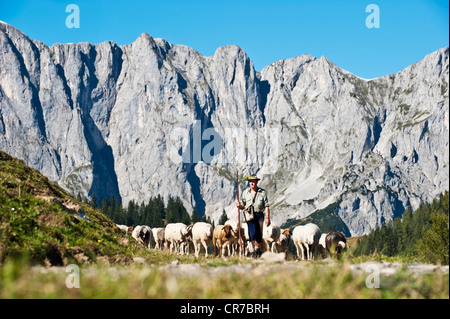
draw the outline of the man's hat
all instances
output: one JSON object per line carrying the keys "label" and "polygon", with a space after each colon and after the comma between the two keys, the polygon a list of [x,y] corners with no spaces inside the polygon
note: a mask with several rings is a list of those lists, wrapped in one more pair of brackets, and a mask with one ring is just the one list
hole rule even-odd
{"label": "man's hat", "polygon": [[244,177],[244,181],[250,181],[254,180],[258,181],[261,179],[259,178],[258,178],[256,174],[252,174],[251,176],[246,176]]}

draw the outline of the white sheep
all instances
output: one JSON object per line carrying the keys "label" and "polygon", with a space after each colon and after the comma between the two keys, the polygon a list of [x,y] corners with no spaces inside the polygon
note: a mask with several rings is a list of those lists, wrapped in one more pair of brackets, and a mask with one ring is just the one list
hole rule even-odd
{"label": "white sheep", "polygon": [[164,249],[165,239],[165,228],[153,228],[152,230],[154,241],[155,239],[155,249],[163,250]]}
{"label": "white sheep", "polygon": [[134,238],[140,243],[146,247],[149,248],[151,247],[151,242],[153,239],[153,235],[152,231],[150,227],[145,225],[139,225],[134,228],[132,233],[132,237]]}
{"label": "white sheep", "polygon": [[264,223],[263,227],[262,236],[263,241],[262,248],[262,252],[268,251],[275,252],[274,249],[274,243],[278,241],[280,237],[281,231],[279,226],[273,224],[273,222],[268,226]]}
{"label": "white sheep", "polygon": [[165,239],[170,247],[170,253],[173,253],[174,250],[179,253],[184,254],[184,247],[186,243],[186,236],[188,236],[193,226],[188,227],[188,226],[182,223],[170,223],[166,225],[165,232]]}
{"label": "white sheep", "polygon": [[297,226],[294,229],[292,233],[292,239],[297,250],[297,256],[301,259],[305,259],[304,250],[306,250],[306,260],[311,260],[318,244],[321,234],[319,227],[315,224],[309,223],[309,224]]}
{"label": "white sheep", "polygon": [[244,235],[242,240],[243,240],[242,246],[244,251],[242,252],[245,256],[246,250],[249,251],[250,249],[249,244],[250,246],[250,239],[248,230],[248,226],[247,223],[241,223],[241,228],[242,226]]}
{"label": "white sheep", "polygon": [[117,227],[128,234],[130,234],[131,236],[133,229],[133,227],[131,226],[122,225],[116,224]]}
{"label": "white sheep", "polygon": [[317,248],[319,253],[323,259],[329,257],[329,254],[327,249],[326,248],[326,243],[325,238],[326,240],[327,233],[322,233],[324,234],[321,234]]}
{"label": "white sheep", "polygon": [[186,225],[182,223],[170,223],[166,225],[165,230],[165,240],[170,252],[170,253],[177,252],[178,252],[179,246],[184,239],[184,235],[182,233],[182,229],[186,227]]}
{"label": "white sheep", "polygon": [[127,232],[128,228],[129,227],[125,225],[121,225],[117,224],[115,225],[120,229],[125,232]]}
{"label": "white sheep", "polygon": [[213,230],[214,230],[212,225],[204,222],[198,222],[193,225],[192,230],[192,239],[194,246],[195,252],[195,256],[198,257],[200,252],[201,246],[202,244],[205,250],[205,257],[208,257],[208,246],[212,241],[213,234]]}

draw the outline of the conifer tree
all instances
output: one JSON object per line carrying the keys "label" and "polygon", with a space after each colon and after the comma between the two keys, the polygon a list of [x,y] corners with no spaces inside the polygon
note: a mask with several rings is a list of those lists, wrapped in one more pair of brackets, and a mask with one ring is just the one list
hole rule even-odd
{"label": "conifer tree", "polygon": [[422,204],[413,212],[411,208],[407,208],[403,214],[402,218],[396,217],[393,222],[384,222],[380,228],[378,226],[367,235],[358,241],[358,245],[354,252],[355,255],[369,255],[375,252],[390,256],[400,255],[405,256],[421,256],[425,262],[439,262],[448,264],[449,237],[448,206],[448,190],[430,204]]}
{"label": "conifer tree", "polygon": [[219,225],[224,225],[225,223],[228,219],[228,217],[224,209],[223,210],[221,217],[220,215],[219,221]]}
{"label": "conifer tree", "polygon": [[195,223],[200,221],[200,218],[196,205],[193,210],[192,215],[191,221]]}
{"label": "conifer tree", "polygon": [[164,223],[163,219],[165,218],[165,214],[164,199],[159,195],[156,197],[151,199],[151,205],[150,202],[152,214],[152,218],[151,225],[153,225],[153,227],[163,227]]}
{"label": "conifer tree", "polygon": [[178,216],[178,213],[176,209],[176,204],[174,198],[171,196],[169,196],[166,211],[166,223],[171,223],[178,222],[181,216]]}
{"label": "conifer tree", "polygon": [[91,199],[88,204],[94,208],[97,208],[97,202],[95,193],[93,193],[91,197]]}

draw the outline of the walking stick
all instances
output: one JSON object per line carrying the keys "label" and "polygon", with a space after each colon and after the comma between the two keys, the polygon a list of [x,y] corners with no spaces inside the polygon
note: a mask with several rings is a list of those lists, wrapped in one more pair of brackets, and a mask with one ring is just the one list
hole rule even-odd
{"label": "walking stick", "polygon": [[[240,210],[238,206],[238,224],[239,240],[240,254],[242,257],[242,245],[241,234],[240,217]],[[237,169],[236,175],[236,179],[237,195],[237,199],[238,203],[240,203],[239,198],[239,184],[238,175],[238,171]]]}

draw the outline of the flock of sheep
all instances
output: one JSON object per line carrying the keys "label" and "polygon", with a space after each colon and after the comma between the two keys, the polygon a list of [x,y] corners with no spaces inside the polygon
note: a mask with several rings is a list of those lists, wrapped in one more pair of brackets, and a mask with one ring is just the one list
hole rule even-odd
{"label": "flock of sheep", "polygon": [[[205,256],[208,257],[208,248],[212,243],[214,250],[214,256],[229,256],[233,255],[246,256],[249,236],[246,222],[242,223],[238,232],[238,220],[229,220],[223,225],[219,225],[214,228],[211,224],[203,222],[192,223],[188,225],[181,223],[170,223],[162,228],[154,228],[144,225],[134,227],[122,225],[116,225],[121,229],[129,234],[147,248],[151,248],[151,243],[155,242],[154,249],[161,250],[168,249],[170,253],[189,254],[193,249],[197,258],[203,245]],[[267,226],[261,222],[263,233],[263,241],[261,245],[262,252],[269,251],[276,253],[287,252],[290,240],[292,240],[297,250],[297,257],[301,260],[311,260],[319,257],[326,258],[330,256],[337,257],[347,248],[346,238],[342,233],[334,231],[327,233],[322,233],[317,225],[311,223],[295,227],[292,231],[288,229],[283,229],[273,224]],[[240,250],[239,237],[240,230],[243,250]]]}

